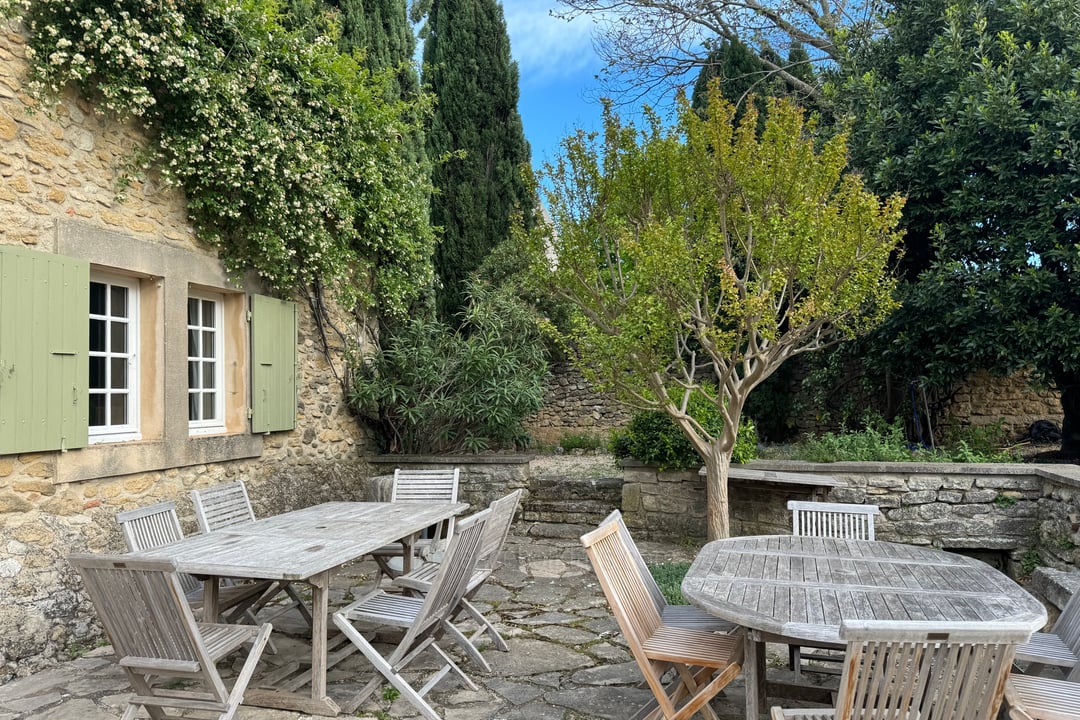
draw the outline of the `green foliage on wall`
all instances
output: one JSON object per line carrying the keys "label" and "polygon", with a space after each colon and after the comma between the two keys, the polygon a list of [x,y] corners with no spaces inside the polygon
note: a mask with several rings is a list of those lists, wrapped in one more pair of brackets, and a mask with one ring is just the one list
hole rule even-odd
{"label": "green foliage on wall", "polygon": [[345,303],[377,308],[385,314],[404,314],[415,293],[431,281],[430,257],[435,240],[427,219],[428,175],[405,157],[399,144],[420,101],[388,102],[385,89],[391,74],[372,74],[353,57],[338,52],[336,36],[317,36],[291,26],[276,0],[180,0],[164,4],[141,0],[105,4],[92,0],[34,0],[23,11],[33,72],[28,87],[46,106],[72,82],[101,112],[143,123],[152,142],[131,160],[135,172],[160,171],[164,183],[182,188],[200,238],[217,247],[228,270],[236,276],[252,268],[271,286],[284,290],[318,281],[340,290]]}

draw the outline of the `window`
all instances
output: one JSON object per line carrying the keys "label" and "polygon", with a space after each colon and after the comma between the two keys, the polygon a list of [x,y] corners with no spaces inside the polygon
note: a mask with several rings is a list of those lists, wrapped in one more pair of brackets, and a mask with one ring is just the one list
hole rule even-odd
{"label": "window", "polygon": [[89,442],[111,442],[139,439],[138,394],[139,383],[138,340],[138,283],[133,279],[92,273],[89,288],[89,386],[88,412]]}
{"label": "window", "polygon": [[223,354],[223,300],[220,295],[194,294],[188,298],[187,315],[188,375],[188,418],[190,434],[201,434],[224,431]]}

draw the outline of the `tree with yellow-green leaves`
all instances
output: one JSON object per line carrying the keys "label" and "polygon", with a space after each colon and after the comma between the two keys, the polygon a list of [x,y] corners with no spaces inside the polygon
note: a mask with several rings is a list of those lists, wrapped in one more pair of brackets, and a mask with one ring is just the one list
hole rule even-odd
{"label": "tree with yellow-green leaves", "polygon": [[[859,176],[844,174],[847,141],[843,135],[816,144],[814,126],[799,107],[785,100],[770,100],[764,130],[758,133],[756,112],[751,105],[737,124],[734,107],[714,89],[703,117],[683,101],[677,126],[667,129],[653,116],[644,131],[623,123],[608,107],[603,135],[579,133],[564,140],[561,157],[545,167],[546,200],[554,224],[548,238],[551,260],[540,269],[547,287],[573,307],[573,318],[561,333],[579,368],[597,386],[612,390],[632,408],[665,411],[688,437],[704,463],[707,476],[707,530],[709,539],[729,536],[727,475],[741,414],[749,393],[792,356],[816,350],[877,326],[893,307],[890,257],[901,237],[896,228],[904,200],[896,196],[882,200],[864,188]],[[711,434],[687,412],[695,395],[714,403],[724,417],[723,431]]]}

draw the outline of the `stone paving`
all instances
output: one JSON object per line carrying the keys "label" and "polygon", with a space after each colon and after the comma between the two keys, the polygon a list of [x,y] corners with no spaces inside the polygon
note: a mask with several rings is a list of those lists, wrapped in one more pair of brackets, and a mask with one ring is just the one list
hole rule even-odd
{"label": "stone paving", "polygon": [[[484,651],[493,671],[486,675],[465,660],[460,663],[480,688],[470,691],[448,676],[427,697],[445,720],[624,720],[651,697],[647,690],[636,687],[642,678],[619,633],[573,528],[567,530],[568,539],[529,536],[530,528],[516,527],[503,552],[503,566],[478,595],[478,606],[498,618],[496,624],[510,646],[510,652]],[[31,718],[43,720],[114,720],[122,714],[130,690],[108,647],[102,647],[57,667],[0,686],[0,720]],[[356,715],[379,720],[421,717],[407,701],[386,699],[378,691]],[[373,563],[358,563],[336,576],[332,600],[342,601],[361,591],[374,575]],[[304,650],[300,639],[288,633],[300,629],[299,620],[287,616],[274,620],[277,655],[263,655],[267,664]],[[371,671],[358,654],[332,670],[328,678],[330,693],[365,682]],[[744,683],[739,677],[711,704],[721,720],[744,719]],[[690,561],[693,548],[653,543],[639,544],[648,561]],[[243,707],[236,717],[240,720],[307,720],[308,716],[292,712]],[[780,665],[782,647],[771,648],[770,665]]]}

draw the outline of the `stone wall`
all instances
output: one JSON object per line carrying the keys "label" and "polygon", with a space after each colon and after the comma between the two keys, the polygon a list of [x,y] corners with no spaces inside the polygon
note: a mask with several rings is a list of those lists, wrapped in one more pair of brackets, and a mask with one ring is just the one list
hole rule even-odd
{"label": "stone wall", "polygon": [[[1034,420],[1048,419],[1060,425],[1062,414],[1058,392],[1033,388],[1026,373],[1019,373],[1007,378],[996,377],[980,369],[966,380],[942,409],[942,415],[957,425],[988,426],[1000,421],[1009,439],[1020,439]],[[605,436],[628,423],[634,412],[624,408],[608,395],[596,393],[573,367],[566,363],[556,363],[552,368],[543,408],[524,424],[539,447],[554,447],[564,435],[593,433]],[[791,418],[799,432],[821,432],[839,429],[839,408],[832,408],[829,422],[822,422],[819,409],[804,403],[805,409],[799,416]],[[843,380],[841,393],[847,401],[856,396],[863,405],[884,407],[884,390],[881,398],[869,397],[865,388],[852,377]],[[793,374],[796,383],[805,373],[797,369]],[[797,385],[792,393],[800,392]],[[936,437],[942,434],[935,428]],[[902,402],[909,402],[904,395]]]}
{"label": "stone wall", "polygon": [[[199,461],[119,474],[86,473],[79,459],[104,452],[122,460],[140,460],[161,438],[67,451],[0,456],[0,680],[34,671],[63,658],[70,647],[94,642],[98,634],[91,606],[77,591],[78,582],[64,558],[71,552],[119,552],[125,549],[114,516],[118,511],[166,500],[176,501],[186,533],[196,530],[188,491],[240,478],[246,482],[258,516],[329,500],[360,499],[366,495],[368,441],[356,421],[347,413],[332,363],[341,364],[340,348],[327,354],[306,303],[299,302],[298,407],[295,430],[254,436],[241,429],[226,437],[187,438],[186,415],[179,421],[183,436],[172,441],[196,448],[238,446],[235,459]],[[54,114],[26,113],[32,102],[23,91],[26,68],[22,36],[14,28],[0,25],[0,243],[58,253],[58,228],[75,226],[97,236],[119,238],[132,246],[164,249],[199,266],[217,265],[213,251],[200,243],[188,221],[183,194],[160,186],[152,177],[132,186],[124,203],[116,200],[117,167],[145,140],[136,126],[120,124],[96,114],[91,106],[70,92],[58,101]],[[153,412],[170,413],[168,406]]]}
{"label": "stone wall", "polygon": [[1014,439],[1022,438],[1031,424],[1037,420],[1048,419],[1060,425],[1063,417],[1059,392],[1046,390],[1040,390],[1032,386],[1027,373],[1019,373],[1007,378],[998,378],[983,370],[978,370],[967,379],[944,408],[945,415],[976,427],[991,425],[1001,420],[1008,437]]}
{"label": "stone wall", "polygon": [[561,438],[567,435],[590,433],[606,438],[612,430],[626,425],[633,414],[615,401],[611,396],[595,392],[589,384],[570,363],[553,363],[547,384],[544,405],[540,411],[524,421],[525,430],[531,435],[535,446],[544,447],[557,446]]}

